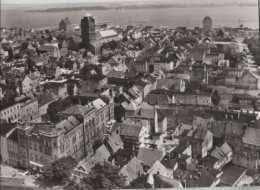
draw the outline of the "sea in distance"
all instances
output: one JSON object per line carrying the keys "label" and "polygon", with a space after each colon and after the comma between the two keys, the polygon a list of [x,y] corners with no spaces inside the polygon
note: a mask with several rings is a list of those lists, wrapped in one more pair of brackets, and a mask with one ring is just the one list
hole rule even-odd
{"label": "sea in distance", "polygon": [[[190,28],[197,27],[202,27],[202,21],[205,16],[210,16],[213,21],[213,27],[225,26],[232,27],[238,27],[241,23],[246,27],[255,29],[259,29],[258,12],[258,6],[233,6],[201,7],[197,6],[193,7],[157,8],[119,9],[97,10],[85,10],[69,11],[47,12],[35,11],[37,12],[28,12],[28,10],[37,10],[43,8],[36,5],[25,5],[21,6],[11,5],[3,5],[1,8],[1,27],[11,28],[14,27],[19,27],[27,29],[53,26],[57,26],[62,19],[68,17],[72,24],[79,24],[81,19],[86,12],[88,12],[93,15],[97,23],[112,23],[120,25],[122,27],[129,25],[139,26],[140,24],[144,25],[163,26],[167,26],[171,28],[182,27],[186,27]],[[77,4],[71,4],[70,7],[77,7]],[[63,6],[61,5],[55,5],[55,8]]]}

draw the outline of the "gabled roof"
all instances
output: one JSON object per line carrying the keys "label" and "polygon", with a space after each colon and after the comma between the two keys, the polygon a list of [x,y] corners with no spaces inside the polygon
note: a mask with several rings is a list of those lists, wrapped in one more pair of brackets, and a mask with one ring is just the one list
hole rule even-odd
{"label": "gabled roof", "polygon": [[180,181],[169,177],[167,177],[160,175],[155,175],[154,177],[154,181],[158,180],[156,179],[158,178],[163,181],[172,186],[172,188],[179,188],[183,187]]}
{"label": "gabled roof", "polygon": [[227,157],[230,152],[232,152],[232,150],[230,146],[226,143],[224,143],[221,147],[217,147],[212,151],[210,155],[215,158],[220,159],[218,160],[225,159]]}
{"label": "gabled roof", "polygon": [[118,122],[118,124],[120,127],[120,135],[124,136],[128,136],[138,138],[142,129],[142,126],[131,125],[127,124],[119,124]]}
{"label": "gabled roof", "polygon": [[137,178],[141,175],[144,174],[143,167],[139,161],[136,157],[133,157],[128,163],[121,168],[120,173],[127,177],[127,181],[130,182]]}
{"label": "gabled roof", "polygon": [[33,73],[26,75],[32,80],[36,80],[38,77]]}
{"label": "gabled roof", "polygon": [[117,35],[117,32],[111,29],[112,30],[108,30],[98,31],[98,32],[102,38],[104,38]]}
{"label": "gabled roof", "polygon": [[91,105],[97,109],[98,110],[99,110],[107,105],[102,99],[99,98],[95,100],[90,103],[90,105]]}
{"label": "gabled roof", "polygon": [[177,163],[178,163],[177,160],[178,159],[169,159],[165,160],[162,160],[161,163],[168,169],[169,169],[173,170]]}
{"label": "gabled roof", "polygon": [[244,138],[243,136],[243,141],[245,144],[249,144],[257,146],[260,146],[260,129],[259,129],[248,127],[245,131]]}
{"label": "gabled roof", "polygon": [[54,46],[41,45],[38,49],[38,51],[45,52],[52,52],[57,48]]}
{"label": "gabled roof", "polygon": [[77,120],[79,119],[75,118],[75,116],[69,116],[68,118],[62,121],[56,125],[56,127],[61,129],[65,129],[66,132],[68,132],[72,129],[79,125],[80,125],[81,122]]}
{"label": "gabled roof", "polygon": [[158,160],[156,161],[155,162],[152,166],[149,171],[149,173],[155,174],[159,173],[161,175],[166,175],[167,171],[166,167]]}
{"label": "gabled roof", "polygon": [[72,115],[80,115],[82,116],[94,109],[96,108],[90,107],[79,105],[75,105],[61,112],[61,114]]}
{"label": "gabled roof", "polygon": [[223,185],[224,184],[228,186],[233,186],[242,175],[246,172],[246,168],[238,167],[240,166],[230,165],[225,165],[223,169],[223,173],[220,177],[220,181]]}
{"label": "gabled roof", "polygon": [[17,123],[1,123],[0,126],[0,136],[4,136],[17,126]]}
{"label": "gabled roof", "polygon": [[111,149],[112,149],[113,153],[114,153],[118,152],[116,151],[123,147],[123,143],[124,144],[121,138],[116,132],[112,132],[112,134],[108,135],[106,140]]}
{"label": "gabled roof", "polygon": [[152,166],[157,160],[161,160],[163,158],[164,154],[164,152],[163,151],[147,148],[143,148],[143,147],[139,149],[137,158],[145,165],[148,166]]}
{"label": "gabled roof", "polygon": [[42,106],[55,100],[58,99],[58,95],[52,92],[52,91],[48,91],[42,94],[38,97],[38,102],[39,106]]}
{"label": "gabled roof", "polygon": [[88,174],[91,170],[97,163],[101,163],[102,164],[106,161],[108,161],[111,155],[107,149],[104,144],[102,146],[98,148],[94,156],[87,161],[87,162],[79,164],[77,168],[77,170],[79,170],[83,171],[83,172]]}
{"label": "gabled roof", "polygon": [[112,78],[110,77],[117,78],[124,78],[124,72],[120,71],[115,71],[113,70],[109,72],[109,74],[108,72],[106,76]]}

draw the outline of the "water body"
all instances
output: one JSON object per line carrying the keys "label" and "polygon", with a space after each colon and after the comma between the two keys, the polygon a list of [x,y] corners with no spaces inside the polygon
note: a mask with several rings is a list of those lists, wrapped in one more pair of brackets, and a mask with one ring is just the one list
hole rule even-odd
{"label": "water body", "polygon": [[[236,27],[239,25],[238,20],[242,20],[244,25],[244,26],[255,29],[259,29],[258,12],[258,6],[241,7],[237,6],[235,7],[195,7],[175,8],[170,10],[165,8],[159,9],[133,9],[117,10],[113,9],[107,10],[99,10],[89,11],[94,17],[97,23],[113,22],[123,27],[127,25],[132,25],[139,26],[140,24],[144,25],[163,26],[168,26],[171,28],[175,28],[181,26],[192,28],[197,26],[202,27],[202,21],[205,16],[210,16],[213,20],[213,27],[223,26]],[[68,17],[73,24],[79,24],[82,17],[86,11],[52,12],[54,13],[32,12],[24,12],[31,7],[20,7],[19,9],[15,9],[2,7],[1,18],[1,27],[21,27],[26,29],[53,26],[57,26],[62,18]]]}

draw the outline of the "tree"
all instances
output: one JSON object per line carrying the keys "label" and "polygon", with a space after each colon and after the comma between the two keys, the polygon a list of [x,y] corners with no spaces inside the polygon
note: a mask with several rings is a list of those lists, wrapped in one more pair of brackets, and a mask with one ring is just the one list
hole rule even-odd
{"label": "tree", "polygon": [[70,157],[63,157],[59,159],[44,165],[44,176],[47,178],[57,182],[60,182],[68,180],[71,174],[73,168],[76,167],[77,163],[77,162],[73,157],[69,156]]}
{"label": "tree", "polygon": [[101,163],[96,164],[91,170],[89,175],[83,179],[82,183],[80,184],[80,188],[89,189],[119,189],[125,187],[126,177],[121,174],[120,173],[120,169],[114,166],[113,166],[109,163],[105,162],[104,164],[99,164]]}
{"label": "tree", "polygon": [[215,90],[212,95],[212,101],[214,105],[218,106],[218,105],[220,101],[220,97],[218,93],[218,90]]}
{"label": "tree", "polygon": [[153,187],[148,183],[147,182],[148,175],[141,175],[140,177],[133,180],[129,185],[124,188],[129,189],[150,189]]}
{"label": "tree", "polygon": [[154,188],[172,188],[173,186],[167,182],[162,180],[158,175],[154,175],[153,178],[154,176]]}
{"label": "tree", "polygon": [[48,106],[47,113],[49,114],[51,121],[55,122],[59,121],[59,117],[57,117],[58,112],[59,112],[65,109],[73,104],[72,100],[68,97],[62,100],[58,100],[54,102],[53,102]]}

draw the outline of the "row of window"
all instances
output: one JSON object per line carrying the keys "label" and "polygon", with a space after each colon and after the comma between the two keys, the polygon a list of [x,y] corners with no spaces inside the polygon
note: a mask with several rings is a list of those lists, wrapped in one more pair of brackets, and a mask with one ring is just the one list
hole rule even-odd
{"label": "row of window", "polygon": [[17,106],[12,107],[5,111],[4,110],[2,114],[1,112],[1,116],[4,116],[8,114],[14,112],[12,111],[16,112],[15,111],[20,109],[20,105],[15,105]]}

